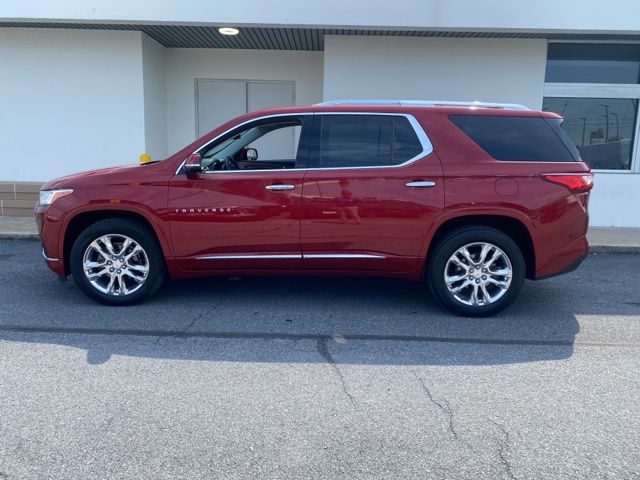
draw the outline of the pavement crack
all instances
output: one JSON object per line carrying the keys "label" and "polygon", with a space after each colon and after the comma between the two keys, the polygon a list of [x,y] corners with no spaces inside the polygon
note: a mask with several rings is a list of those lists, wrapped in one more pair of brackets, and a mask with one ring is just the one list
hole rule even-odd
{"label": "pavement crack", "polygon": [[448,424],[448,429],[451,434],[455,440],[459,441],[460,439],[458,433],[455,428],[454,417],[454,413],[448,401],[444,399],[437,401],[434,397],[424,381],[416,372],[412,370],[412,373],[417,380],[418,381],[430,402],[433,404],[447,416]]}
{"label": "pavement crack", "polygon": [[506,455],[506,451],[510,448],[510,436],[508,432],[504,427],[504,426],[493,420],[490,420],[500,431],[502,435],[502,439],[498,441],[499,445],[498,454],[501,462],[505,469],[506,473],[509,479],[515,480],[516,476],[514,475],[512,466]]}
{"label": "pavement crack", "polygon": [[[180,338],[180,337],[184,337],[197,321],[201,319],[204,314],[204,312],[199,312],[187,326],[180,330],[175,332],[172,336]],[[159,344],[162,339],[165,337],[159,335],[156,340],[154,344]]]}
{"label": "pavement crack", "polygon": [[179,334],[183,334],[187,333],[188,330],[203,316],[203,312],[199,312],[195,317],[186,327],[179,332]]}
{"label": "pavement crack", "polygon": [[320,355],[332,368],[338,377],[341,383],[342,389],[344,393],[348,398],[351,404],[355,406],[355,400],[352,394],[348,390],[344,376],[342,372],[337,365],[332,355],[329,350],[328,342],[328,338],[318,338],[316,346],[317,350]]}

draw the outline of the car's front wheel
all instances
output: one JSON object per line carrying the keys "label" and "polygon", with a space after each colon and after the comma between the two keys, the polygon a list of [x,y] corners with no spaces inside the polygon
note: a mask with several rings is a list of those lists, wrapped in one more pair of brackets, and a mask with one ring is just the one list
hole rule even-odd
{"label": "car's front wheel", "polygon": [[445,306],[459,314],[469,316],[486,316],[494,314],[506,308],[517,296],[521,289],[525,276],[525,263],[522,252],[517,245],[510,237],[499,231],[488,227],[468,227],[452,231],[437,245],[428,264],[428,280],[434,296]]}
{"label": "car's front wheel", "polygon": [[148,298],[161,286],[165,273],[164,260],[159,246],[153,234],[145,227],[128,219],[107,219],[95,223],[83,231],[75,241],[70,254],[70,267],[75,280],[81,290],[90,297],[102,303],[112,305],[126,305],[140,302]]}

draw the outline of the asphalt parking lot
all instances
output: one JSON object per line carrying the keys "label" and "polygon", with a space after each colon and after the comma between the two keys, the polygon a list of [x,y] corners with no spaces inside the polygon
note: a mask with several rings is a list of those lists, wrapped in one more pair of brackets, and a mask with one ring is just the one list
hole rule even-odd
{"label": "asphalt parking lot", "polygon": [[421,284],[381,279],[345,278],[219,278],[167,283],[150,302],[136,307],[109,308],[91,302],[71,282],[61,283],[44,266],[37,241],[1,241],[0,249],[0,479],[39,478],[226,478],[305,478],[322,479],[397,478],[550,479],[575,478],[640,479],[640,255],[591,255],[577,272],[540,282],[527,282],[519,300],[507,311],[492,319],[458,319],[436,305]]}

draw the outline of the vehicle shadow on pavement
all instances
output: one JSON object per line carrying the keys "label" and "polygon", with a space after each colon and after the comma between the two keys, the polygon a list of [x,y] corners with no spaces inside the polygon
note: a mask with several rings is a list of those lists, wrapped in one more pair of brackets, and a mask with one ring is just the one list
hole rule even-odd
{"label": "vehicle shadow on pavement", "polygon": [[[640,298],[633,298],[622,286],[632,284],[626,276],[634,274],[616,271],[610,282],[594,281],[603,268],[608,268],[605,256],[591,256],[581,269],[568,275],[539,282],[526,282],[521,295],[509,309],[491,318],[468,318],[456,317],[436,304],[424,284],[377,278],[283,277],[210,278],[184,281],[170,281],[146,304],[128,307],[107,307],[95,303],[83,295],[72,280],[59,284],[41,264],[26,268],[17,267],[0,274],[0,286],[5,302],[0,317],[0,340],[66,345],[86,350],[89,363],[102,363],[116,355],[208,361],[259,362],[326,362],[365,364],[487,365],[565,359],[572,355],[576,336],[580,330],[578,315],[613,315],[639,317]],[[615,261],[625,262],[620,254]],[[636,263],[638,256],[628,256]]]}

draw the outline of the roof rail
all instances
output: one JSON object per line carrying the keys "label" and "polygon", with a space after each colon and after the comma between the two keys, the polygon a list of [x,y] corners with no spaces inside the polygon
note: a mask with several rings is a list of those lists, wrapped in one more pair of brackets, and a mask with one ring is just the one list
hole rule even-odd
{"label": "roof rail", "polygon": [[468,102],[462,101],[443,101],[421,100],[376,100],[354,99],[348,99],[346,100],[334,100],[313,104],[317,106],[346,105],[389,105],[412,106],[454,106],[471,107],[494,108],[525,110],[530,110],[525,106],[520,104],[508,103],[481,102],[477,101]]}

